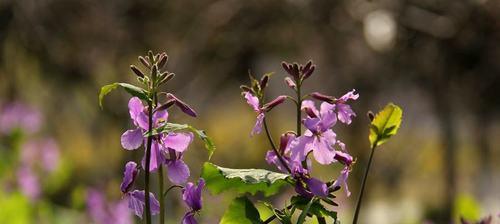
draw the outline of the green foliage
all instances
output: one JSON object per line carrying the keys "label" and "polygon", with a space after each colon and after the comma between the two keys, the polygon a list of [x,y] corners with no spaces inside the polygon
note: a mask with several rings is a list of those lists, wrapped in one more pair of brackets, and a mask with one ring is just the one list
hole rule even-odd
{"label": "green foliage", "polygon": [[[320,200],[315,200],[309,209],[309,213],[315,216],[320,217],[330,217],[334,219],[335,221],[337,218],[337,212],[331,211],[330,211],[323,206],[320,202]],[[303,210],[304,210],[310,200],[306,198],[299,196],[293,196],[291,199],[291,203],[295,205],[298,209]]]}
{"label": "green foliage", "polygon": [[219,224],[232,224],[236,223],[241,224],[258,224],[262,223],[260,216],[258,211],[250,200],[246,197],[238,197],[233,200],[224,214]]}
{"label": "green foliage", "polygon": [[15,193],[7,194],[0,192],[0,223],[18,224],[31,223],[31,211],[32,204],[31,206],[27,198],[20,193]]}
{"label": "green foliage", "polygon": [[288,181],[292,181],[289,175],[287,174],[278,173],[262,169],[233,169],[220,167],[208,162],[205,162],[201,176],[205,179],[207,187],[214,195],[227,190],[234,190],[239,193],[247,193],[254,194],[261,191],[266,197],[277,193],[280,188],[288,183]]}
{"label": "green foliage", "polygon": [[153,135],[157,135],[161,133],[166,133],[184,130],[188,130],[194,132],[204,143],[205,148],[208,152],[208,160],[210,160],[213,154],[216,149],[216,147],[212,139],[207,135],[205,131],[197,129],[187,124],[165,123],[165,124],[155,129],[153,129],[152,133],[148,132],[144,133],[144,137],[147,137]]}
{"label": "green foliage", "polygon": [[309,200],[309,201],[303,209],[301,214],[300,215],[298,219],[297,224],[303,224],[305,221],[311,207],[311,206],[318,200],[314,197]]}
{"label": "green foliage", "polygon": [[462,217],[467,220],[479,220],[481,215],[481,209],[479,203],[471,196],[467,194],[460,194],[455,201],[454,208],[454,212],[456,217]]}
{"label": "green foliage", "polygon": [[377,114],[371,123],[369,137],[370,145],[372,148],[380,145],[384,143],[392,136],[396,134],[400,126],[402,119],[402,109],[398,106],[394,104],[390,103],[384,107],[384,109]]}
{"label": "green foliage", "polygon": [[128,93],[141,99],[144,100],[148,101],[149,99],[147,91],[139,87],[126,83],[111,83],[113,84],[106,85],[102,87],[101,88],[99,95],[99,104],[102,109],[102,103],[104,96],[105,96],[118,87],[121,87],[125,89]]}

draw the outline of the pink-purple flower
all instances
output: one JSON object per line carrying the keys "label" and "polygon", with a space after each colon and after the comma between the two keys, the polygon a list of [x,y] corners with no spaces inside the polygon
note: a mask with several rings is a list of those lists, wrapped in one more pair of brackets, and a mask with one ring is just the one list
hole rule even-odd
{"label": "pink-purple flower", "polygon": [[194,217],[195,213],[201,210],[202,206],[202,191],[205,185],[205,183],[204,179],[200,178],[198,182],[198,186],[196,186],[191,182],[187,183],[182,192],[182,198],[185,203],[189,208],[190,209],[185,215],[183,218],[182,223],[185,224],[196,224],[198,223]]}
{"label": "pink-purple flower", "polygon": [[243,93],[245,98],[247,102],[257,114],[257,119],[255,124],[252,130],[251,135],[259,134],[261,133],[264,120],[265,116],[265,112],[269,111],[276,106],[284,102],[286,98],[286,96],[279,96],[270,102],[262,106],[260,101],[258,97],[247,91]]}
{"label": "pink-purple flower", "polygon": [[353,90],[347,93],[337,100],[336,103],[337,114],[339,121],[346,124],[350,124],[352,121],[351,117],[356,115],[350,106],[351,105],[345,104],[350,100],[355,100],[359,98],[359,94],[355,94],[356,89],[355,91],[353,88]]}
{"label": "pink-purple flower", "polygon": [[99,224],[107,224],[111,223],[118,224],[132,224],[133,220],[128,208],[128,203],[122,200],[117,202],[106,202],[106,201],[102,193],[96,190],[92,189],[87,192],[87,205],[90,217],[91,217],[92,223]]}

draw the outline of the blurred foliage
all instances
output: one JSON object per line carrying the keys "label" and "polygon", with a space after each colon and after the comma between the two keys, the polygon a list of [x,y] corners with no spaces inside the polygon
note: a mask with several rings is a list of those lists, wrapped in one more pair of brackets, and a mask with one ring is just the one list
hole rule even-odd
{"label": "blurred foliage", "polygon": [[[304,62],[312,58],[318,66],[305,89],[337,96],[355,87],[361,97],[352,107],[358,115],[349,129],[341,128],[335,131],[358,161],[349,180],[351,191],[357,196],[364,162],[367,158],[369,144],[365,141],[369,120],[364,117],[365,111],[379,109],[385,102],[392,101],[405,109],[405,124],[394,141],[384,145],[391,153],[377,154],[370,179],[375,180],[367,193],[364,219],[376,223],[419,223],[423,220],[432,220],[440,224],[459,217],[452,210],[463,192],[475,198],[482,211],[481,216],[498,213],[500,156],[499,125],[500,44],[500,2],[493,0],[440,1],[426,0],[345,0],[341,1],[319,0],[238,1],[232,0],[139,1],[55,0],[34,1],[20,0],[0,0],[0,107],[12,101],[21,101],[34,106],[44,114],[44,126],[36,137],[54,136],[61,150],[62,166],[49,177],[45,201],[56,208],[58,221],[48,223],[89,223],[80,215],[85,213],[81,193],[88,187],[98,188],[114,200],[120,199],[119,185],[124,162],[141,157],[142,152],[124,153],[120,146],[120,135],[129,125],[126,93],[111,94],[102,112],[98,105],[98,87],[113,81],[135,83],[128,66],[147,50],[166,51],[170,57],[168,68],[177,75],[166,90],[173,90],[200,113],[200,119],[192,120],[173,109],[170,118],[178,123],[189,122],[212,137],[218,148],[212,159],[215,164],[237,168],[260,167],[270,169],[263,158],[269,147],[263,136],[248,137],[255,117],[239,94],[238,86],[246,82],[249,68],[255,75],[275,71],[268,86],[270,98],[288,92],[280,65],[281,60]],[[2,191],[0,223],[5,216],[20,219],[32,215],[23,196],[16,191]],[[269,114],[270,127],[275,138],[282,132],[294,128],[292,105],[282,105]],[[205,194],[205,204],[221,203],[202,212],[202,223],[217,223],[229,203],[229,198]],[[202,143],[198,141],[190,148],[185,156],[194,176],[199,175],[206,156]],[[0,146],[0,179],[13,178],[14,168],[4,163],[4,159],[17,158],[15,152],[7,148]],[[172,193],[167,209],[170,222],[179,221],[185,209]],[[339,220],[350,220],[354,199],[340,197]],[[323,178],[330,178],[339,171],[332,168],[313,171]],[[277,195],[271,199],[282,206],[285,196]],[[40,209],[40,216],[49,213],[52,209]],[[16,215],[6,212],[17,206]]]}

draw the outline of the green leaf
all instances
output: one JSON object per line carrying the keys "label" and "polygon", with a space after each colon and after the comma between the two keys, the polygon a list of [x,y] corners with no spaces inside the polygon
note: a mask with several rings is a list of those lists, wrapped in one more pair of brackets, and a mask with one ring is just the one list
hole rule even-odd
{"label": "green leaf", "polygon": [[224,214],[219,224],[232,224],[236,223],[241,224],[258,224],[262,223],[260,216],[258,211],[250,200],[246,197],[238,197],[233,200]]}
{"label": "green leaf", "polygon": [[262,192],[266,197],[277,193],[281,187],[287,184],[291,179],[288,174],[279,173],[261,169],[233,169],[220,167],[208,162],[205,162],[201,175],[206,182],[206,186],[214,195],[227,190],[234,190],[239,193],[249,193],[254,195],[258,192]]}
{"label": "green leaf", "polygon": [[144,100],[148,101],[149,99],[147,92],[147,91],[139,87],[126,83],[111,83],[113,84],[109,84],[102,87],[99,94],[99,104],[102,109],[102,103],[104,96],[105,96],[118,87],[121,87],[125,89],[128,93],[141,99]]}
{"label": "green leaf", "polygon": [[200,130],[193,127],[187,124],[166,123],[161,126],[155,129],[153,129],[152,134],[150,132],[146,132],[143,137],[147,137],[153,135],[157,135],[162,133],[166,133],[184,130],[188,130],[194,132],[204,143],[204,145],[208,152],[208,160],[210,160],[213,154],[216,149],[216,147],[212,139],[208,136],[204,130]]}
{"label": "green leaf", "polygon": [[[308,212],[318,217],[330,217],[334,219],[335,221],[337,218],[337,212],[328,210],[321,204],[319,200],[316,200],[311,206]],[[308,203],[309,203],[309,199],[299,196],[293,196],[291,199],[291,203],[295,205],[298,209],[303,210],[304,210]]]}
{"label": "green leaf", "polygon": [[396,134],[400,126],[402,119],[402,109],[398,106],[394,104],[390,103],[384,107],[385,108],[376,115],[374,119],[371,123],[370,130],[369,139],[371,147],[379,146],[384,143],[392,136]]}

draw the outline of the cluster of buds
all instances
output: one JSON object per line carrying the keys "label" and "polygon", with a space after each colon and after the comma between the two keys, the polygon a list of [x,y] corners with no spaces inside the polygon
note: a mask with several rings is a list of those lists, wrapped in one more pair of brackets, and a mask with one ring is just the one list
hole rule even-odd
{"label": "cluster of buds", "polygon": [[130,67],[134,74],[138,76],[138,81],[142,83],[151,88],[156,88],[161,85],[164,84],[173,78],[176,75],[167,71],[163,71],[167,65],[168,59],[168,55],[164,52],[159,54],[153,55],[152,51],[148,51],[148,56],[139,56],[138,58],[141,64],[150,72],[151,76],[148,76],[135,65],[131,65]]}
{"label": "cluster of buds", "polygon": [[290,77],[286,77],[285,80],[286,85],[293,89],[297,90],[297,85],[301,85],[303,81],[311,76],[315,69],[316,65],[310,60],[306,65],[304,65],[296,63],[291,64],[293,63],[282,62],[282,66],[285,71],[290,75]]}

